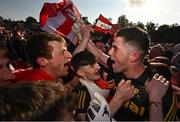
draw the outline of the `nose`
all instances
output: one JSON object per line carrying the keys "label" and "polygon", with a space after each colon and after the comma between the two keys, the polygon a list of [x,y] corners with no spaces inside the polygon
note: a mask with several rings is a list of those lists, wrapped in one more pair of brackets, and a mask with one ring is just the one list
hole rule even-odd
{"label": "nose", "polygon": [[71,53],[68,51],[66,51],[65,56],[66,59],[71,59],[72,57]]}
{"label": "nose", "polygon": [[108,50],[108,55],[111,56],[113,52],[113,48],[110,48],[109,52]]}
{"label": "nose", "polygon": [[98,70],[101,68],[97,62],[95,65],[95,68]]}

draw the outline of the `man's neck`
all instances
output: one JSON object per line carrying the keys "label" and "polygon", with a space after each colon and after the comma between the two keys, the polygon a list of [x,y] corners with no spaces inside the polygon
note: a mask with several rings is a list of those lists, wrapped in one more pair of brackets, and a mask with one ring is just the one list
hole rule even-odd
{"label": "man's neck", "polygon": [[131,78],[136,79],[144,72],[145,68],[146,67],[142,64],[143,65],[135,65],[131,67],[126,71],[128,72],[124,72],[124,74],[127,78]]}
{"label": "man's neck", "polygon": [[41,67],[39,67],[39,69],[46,73],[53,78],[54,81],[57,81],[59,79],[54,75],[56,74],[54,74],[46,69],[47,68]]}

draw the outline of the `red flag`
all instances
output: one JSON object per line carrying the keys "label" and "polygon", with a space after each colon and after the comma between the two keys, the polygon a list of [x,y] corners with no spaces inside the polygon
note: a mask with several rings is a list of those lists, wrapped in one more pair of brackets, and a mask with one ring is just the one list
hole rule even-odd
{"label": "red flag", "polygon": [[53,32],[61,35],[66,37],[72,41],[73,40],[75,35],[73,31],[72,32],[72,27],[75,21],[80,18],[80,14],[78,10],[75,6],[71,0],[62,0],[58,3],[44,3],[43,7],[40,13],[40,26],[42,30],[49,32]]}
{"label": "red flag", "polygon": [[95,31],[100,32],[104,32],[105,33],[109,32],[113,24],[106,18],[100,14],[100,15],[95,25],[95,29],[94,27]]}

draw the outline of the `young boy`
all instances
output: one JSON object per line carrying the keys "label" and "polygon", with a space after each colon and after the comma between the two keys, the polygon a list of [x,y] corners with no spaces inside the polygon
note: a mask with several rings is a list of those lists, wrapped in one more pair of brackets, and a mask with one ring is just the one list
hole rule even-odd
{"label": "young boy", "polygon": [[[100,67],[97,62],[96,59],[96,57],[90,52],[86,51],[82,51],[78,53],[72,58],[72,65],[77,74],[79,78],[79,83],[75,86],[74,90],[78,95],[78,101],[76,107],[76,112],[79,118],[80,116],[81,120],[87,120],[86,113],[87,115],[87,110],[89,106],[90,102],[94,97],[94,93],[97,92],[102,96],[105,98],[107,97],[109,93],[109,89],[103,89],[96,85],[95,81],[101,78],[100,71]],[[111,111],[111,113],[115,113],[116,111],[114,108],[112,111],[111,107],[113,107],[111,105],[115,106],[117,105],[116,109],[117,108],[122,105],[123,102],[131,98],[135,94],[134,89],[129,81],[122,84],[121,82],[121,85],[118,85],[116,92],[109,104]]]}

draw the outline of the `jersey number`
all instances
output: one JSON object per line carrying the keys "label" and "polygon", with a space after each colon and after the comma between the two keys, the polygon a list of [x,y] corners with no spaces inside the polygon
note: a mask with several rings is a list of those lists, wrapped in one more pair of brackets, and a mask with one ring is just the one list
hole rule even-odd
{"label": "jersey number", "polygon": [[130,101],[127,102],[123,105],[127,108],[128,108],[136,114],[139,114],[137,115],[142,116],[144,114],[145,108],[144,107],[140,107],[135,104],[134,102]]}

